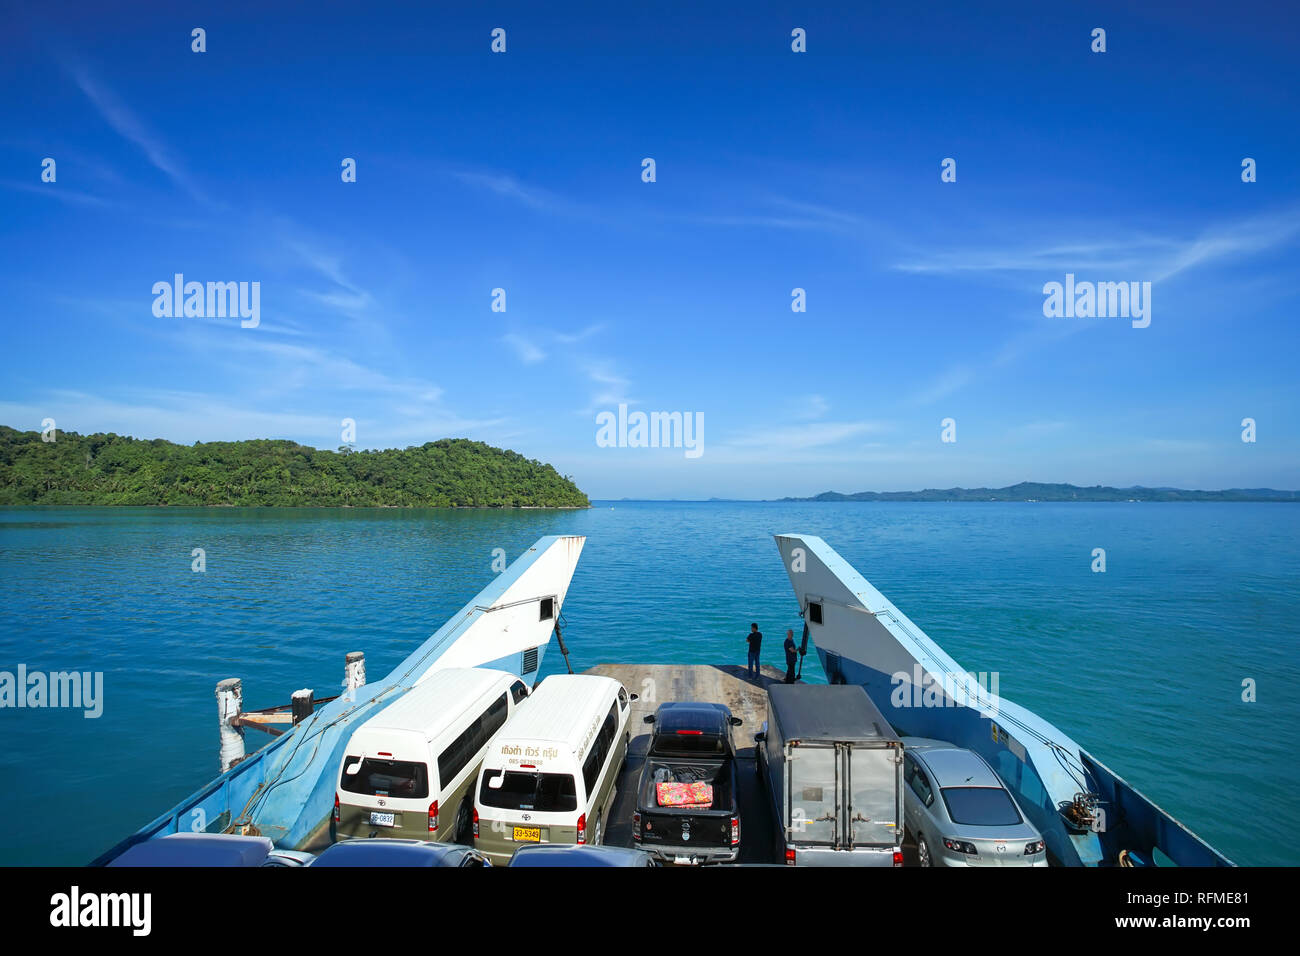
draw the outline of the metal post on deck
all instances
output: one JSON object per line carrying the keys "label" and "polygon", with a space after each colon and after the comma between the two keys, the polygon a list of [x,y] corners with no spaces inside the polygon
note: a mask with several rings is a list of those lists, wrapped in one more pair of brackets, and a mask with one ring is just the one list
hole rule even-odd
{"label": "metal post on deck", "polygon": [[220,681],[216,687],[219,716],[220,746],[219,756],[221,769],[223,773],[245,757],[245,747],[243,728],[232,725],[232,720],[238,718],[242,710],[242,681],[238,677]]}
{"label": "metal post on deck", "polygon": [[314,708],[313,699],[314,693],[312,689],[301,689],[294,692],[291,697],[292,722],[295,726],[311,715]]}
{"label": "metal post on deck", "polygon": [[365,657],[363,652],[348,652],[345,659],[345,677],[344,684],[345,690],[350,691],[366,684]]}

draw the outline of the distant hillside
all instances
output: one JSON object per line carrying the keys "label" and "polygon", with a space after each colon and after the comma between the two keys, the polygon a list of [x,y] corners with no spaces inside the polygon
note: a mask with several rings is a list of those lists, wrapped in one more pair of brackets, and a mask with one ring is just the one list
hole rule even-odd
{"label": "distant hillside", "polygon": [[981,488],[969,489],[959,488],[898,492],[862,492],[851,494],[825,492],[811,498],[783,498],[782,501],[1100,501],[1132,501],[1155,502],[1180,501],[1300,501],[1300,492],[1268,489],[1231,489],[1219,491],[1207,491],[1141,487],[1117,488],[1105,486],[1080,487],[1075,485],[1023,482],[1012,486],[997,489]]}
{"label": "distant hillside", "polygon": [[191,446],[99,433],[86,436],[59,431],[54,442],[43,442],[38,431],[21,432],[0,425],[0,505],[347,506],[474,507],[589,507],[588,497],[552,467],[513,452],[466,439],[445,439],[402,450],[339,452],[317,449],[284,440],[197,443]]}

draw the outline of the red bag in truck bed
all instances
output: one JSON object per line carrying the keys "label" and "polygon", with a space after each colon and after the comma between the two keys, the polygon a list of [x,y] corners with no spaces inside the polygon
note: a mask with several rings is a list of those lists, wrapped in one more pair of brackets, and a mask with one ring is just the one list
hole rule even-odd
{"label": "red bag in truck bed", "polygon": [[660,806],[671,807],[691,806],[704,808],[711,807],[713,800],[713,788],[711,784],[700,782],[693,783],[656,783],[657,802]]}

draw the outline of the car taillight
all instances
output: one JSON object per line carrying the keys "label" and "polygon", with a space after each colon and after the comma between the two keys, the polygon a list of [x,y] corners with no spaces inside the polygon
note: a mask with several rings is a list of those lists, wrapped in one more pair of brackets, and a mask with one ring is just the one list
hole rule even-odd
{"label": "car taillight", "polygon": [[785,861],[787,865],[795,865],[795,848],[787,848],[785,851]]}
{"label": "car taillight", "polygon": [[1044,841],[1040,840],[1027,844],[1024,851],[1024,855],[1033,855],[1044,851],[1045,847]]}
{"label": "car taillight", "polygon": [[585,814],[582,814],[579,819],[577,825],[577,843],[581,845],[586,843],[586,818]]}
{"label": "car taillight", "polygon": [[738,846],[740,839],[740,826],[738,816],[732,816],[730,823],[730,842],[732,846]]}
{"label": "car taillight", "polygon": [[480,835],[479,822],[479,816],[476,806],[472,812],[472,831],[473,837],[477,839]]}
{"label": "car taillight", "polygon": [[945,838],[943,840],[944,846],[950,850],[969,855],[978,855],[978,851],[974,844],[960,840]]}
{"label": "car taillight", "polygon": [[642,839],[641,824],[641,816],[640,812],[634,812],[633,817],[633,829],[632,836],[635,841],[639,841]]}
{"label": "car taillight", "polygon": [[436,799],[429,805],[428,812],[428,832],[433,833],[438,832],[438,825],[439,805]]}
{"label": "car taillight", "polygon": [[895,851],[893,855],[893,867],[899,867],[903,866],[903,855],[901,851]]}
{"label": "car taillight", "polygon": [[340,821],[340,801],[338,793],[336,793],[333,810],[333,819],[336,824]]}

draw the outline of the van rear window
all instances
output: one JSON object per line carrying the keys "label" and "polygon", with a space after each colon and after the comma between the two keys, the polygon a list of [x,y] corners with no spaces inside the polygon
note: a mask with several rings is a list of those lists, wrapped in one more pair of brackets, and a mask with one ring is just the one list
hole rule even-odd
{"label": "van rear window", "polygon": [[374,796],[386,796],[415,799],[427,797],[429,792],[427,764],[418,762],[375,759],[369,758],[362,760],[360,768],[353,775],[346,772],[361,758],[349,756],[344,759],[341,787],[348,792]]}
{"label": "van rear window", "polygon": [[578,809],[575,782],[572,774],[532,773],[517,771],[506,771],[500,786],[495,788],[489,786],[489,780],[495,780],[494,771],[484,771],[478,801],[482,805],[499,809],[568,812]]}

